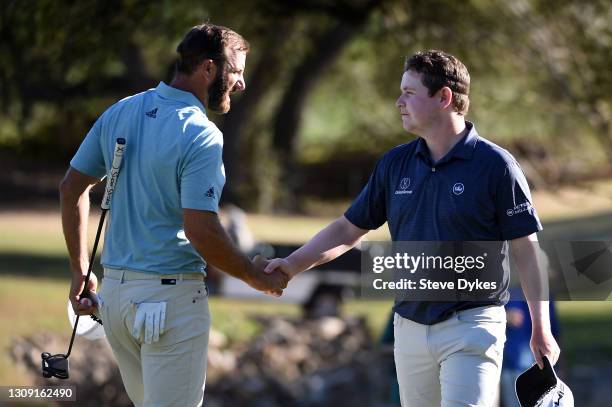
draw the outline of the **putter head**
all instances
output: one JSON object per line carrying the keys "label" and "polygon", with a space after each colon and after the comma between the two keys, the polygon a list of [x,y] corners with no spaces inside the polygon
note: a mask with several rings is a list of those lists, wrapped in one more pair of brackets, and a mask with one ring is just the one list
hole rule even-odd
{"label": "putter head", "polygon": [[42,362],[42,373],[43,377],[48,378],[55,377],[59,379],[69,379],[69,363],[68,359],[65,354],[60,354],[52,355],[46,351],[41,354]]}

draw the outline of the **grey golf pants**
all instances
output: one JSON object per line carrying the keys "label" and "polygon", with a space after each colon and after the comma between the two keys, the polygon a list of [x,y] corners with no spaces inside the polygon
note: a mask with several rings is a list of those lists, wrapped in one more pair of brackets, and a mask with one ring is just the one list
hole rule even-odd
{"label": "grey golf pants", "polygon": [[505,338],[506,318],[503,306],[487,306],[458,312],[448,320],[432,325],[420,324],[395,314],[394,321],[394,330],[395,338],[394,353],[402,407],[461,407],[466,406],[491,407],[498,391]]}
{"label": "grey golf pants", "polygon": [[[176,285],[162,285],[160,277],[154,274],[123,270],[106,269],[100,292],[103,304],[99,307],[107,338],[118,364],[122,379],[128,395],[136,407],[189,407],[202,405],[206,375],[208,342],[211,320],[208,305],[208,297],[205,283],[199,275],[173,275],[176,279]],[[131,333],[138,304],[148,302],[166,302],[165,329],[158,341],[148,344],[134,338]]]}

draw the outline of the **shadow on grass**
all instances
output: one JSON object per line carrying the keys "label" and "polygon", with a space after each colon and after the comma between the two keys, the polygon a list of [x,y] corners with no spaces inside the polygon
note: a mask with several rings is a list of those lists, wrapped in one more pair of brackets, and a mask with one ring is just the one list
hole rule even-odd
{"label": "shadow on grass", "polygon": [[[0,255],[0,276],[20,276],[54,278],[65,280],[70,277],[69,263],[68,258],[61,256],[43,255],[3,252]],[[96,264],[94,267],[94,272],[99,275],[102,269],[99,264],[99,259],[96,259]]]}
{"label": "shadow on grass", "polygon": [[541,239],[554,240],[608,240],[612,238],[612,211],[607,213],[584,217],[553,221],[543,223],[544,230],[539,233]]}
{"label": "shadow on grass", "polygon": [[[40,255],[35,253],[9,252],[0,252],[0,275],[25,276],[37,276],[51,278],[65,279],[69,274],[69,262],[66,256]],[[544,229],[540,234],[540,240],[612,240],[612,211],[608,213],[586,217],[556,221],[544,222]],[[97,257],[94,272],[99,275],[102,270]]]}
{"label": "shadow on grass", "polygon": [[570,365],[577,364],[595,364],[604,362],[609,364],[612,359],[612,333],[609,329],[612,324],[612,315],[606,314],[588,315],[590,314],[582,314],[580,315],[572,315],[560,316],[562,329],[561,334],[561,341],[564,353],[567,358]]}

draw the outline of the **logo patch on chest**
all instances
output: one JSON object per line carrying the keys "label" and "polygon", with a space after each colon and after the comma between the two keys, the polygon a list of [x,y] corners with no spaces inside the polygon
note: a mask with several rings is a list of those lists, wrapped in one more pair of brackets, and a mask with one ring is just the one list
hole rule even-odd
{"label": "logo patch on chest", "polygon": [[461,195],[464,191],[465,187],[464,188],[464,184],[460,183],[455,183],[452,188],[452,190],[453,194],[457,195]]}
{"label": "logo patch on chest", "polygon": [[408,194],[412,194],[413,191],[408,189],[411,183],[411,179],[406,177],[401,179],[399,185],[399,189],[395,191],[395,195]]}

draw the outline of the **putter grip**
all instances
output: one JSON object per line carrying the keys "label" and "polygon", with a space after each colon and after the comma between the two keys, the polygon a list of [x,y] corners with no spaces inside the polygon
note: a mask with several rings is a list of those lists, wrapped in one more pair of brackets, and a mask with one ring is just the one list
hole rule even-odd
{"label": "putter grip", "polygon": [[107,178],[105,190],[101,205],[102,210],[107,210],[110,208],[110,204],[112,197],[113,192],[115,188],[119,173],[122,161],[126,146],[125,138],[117,138],[114,150],[114,154],[111,168],[107,176]]}

